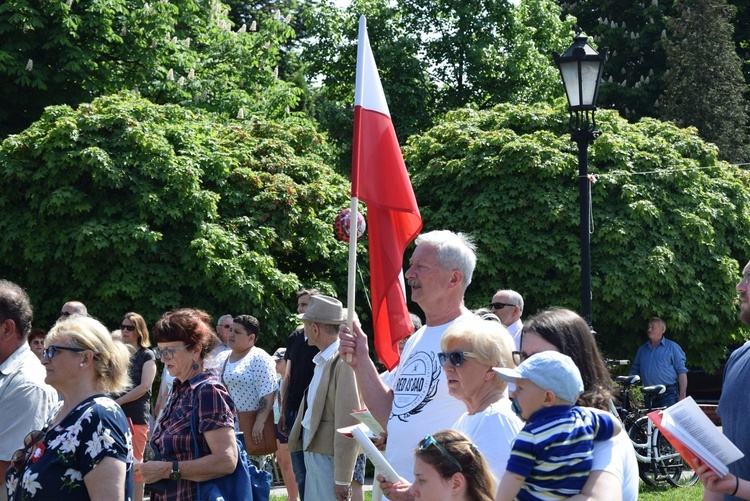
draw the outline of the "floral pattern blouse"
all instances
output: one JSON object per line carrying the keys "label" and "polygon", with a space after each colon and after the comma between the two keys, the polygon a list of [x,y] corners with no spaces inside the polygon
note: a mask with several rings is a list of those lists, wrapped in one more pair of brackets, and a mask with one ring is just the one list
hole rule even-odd
{"label": "floral pattern blouse", "polygon": [[45,435],[42,440],[31,448],[30,457],[21,475],[12,468],[8,469],[7,484],[9,500],[67,500],[84,501],[90,498],[83,478],[105,457],[112,457],[126,463],[126,475],[124,500],[132,500],[133,482],[132,438],[128,423],[121,408],[111,399],[103,395],[95,395],[83,401],[56,426],[50,430],[48,424],[43,431]]}

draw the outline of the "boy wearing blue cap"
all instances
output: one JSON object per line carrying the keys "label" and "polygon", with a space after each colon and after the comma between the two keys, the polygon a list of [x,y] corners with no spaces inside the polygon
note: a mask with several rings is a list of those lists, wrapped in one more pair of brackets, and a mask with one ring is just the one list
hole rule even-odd
{"label": "boy wearing blue cap", "polygon": [[513,500],[548,500],[564,498],[580,493],[590,472],[593,442],[606,440],[620,432],[621,427],[611,414],[593,409],[573,406],[584,389],[579,370],[570,357],[557,352],[547,351],[529,357],[515,369],[492,368],[501,378],[516,385],[513,409],[527,423],[513,443],[510,458],[498,490],[496,501]]}

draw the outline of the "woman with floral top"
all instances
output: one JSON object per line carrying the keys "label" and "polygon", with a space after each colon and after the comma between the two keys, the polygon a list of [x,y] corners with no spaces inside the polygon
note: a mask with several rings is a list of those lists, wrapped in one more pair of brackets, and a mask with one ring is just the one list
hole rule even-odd
{"label": "woman with floral top", "polygon": [[31,432],[24,441],[24,447],[14,454],[8,474],[7,485],[10,500],[131,500],[133,486],[132,463],[132,440],[127,420],[121,408],[105,394],[123,391],[129,385],[128,372],[129,352],[125,346],[112,340],[108,330],[98,321],[89,317],[74,315],[57,322],[47,336],[42,360],[47,372],[46,381],[60,393],[62,400],[43,430]]}
{"label": "woman with floral top", "polygon": [[[238,452],[234,432],[235,406],[226,389],[219,380],[215,370],[205,370],[204,362],[219,340],[211,329],[210,316],[202,310],[180,309],[163,315],[154,327],[153,332],[158,345],[156,353],[165,364],[169,374],[175,377],[172,390],[161,417],[156,426],[151,441],[151,446],[158,460],[135,464],[135,478],[148,484],[161,483],[161,492],[151,489],[151,501],[191,501],[197,499],[197,482],[218,478],[233,473],[238,463]],[[194,411],[197,417],[198,450],[196,455],[191,434],[191,416]]]}

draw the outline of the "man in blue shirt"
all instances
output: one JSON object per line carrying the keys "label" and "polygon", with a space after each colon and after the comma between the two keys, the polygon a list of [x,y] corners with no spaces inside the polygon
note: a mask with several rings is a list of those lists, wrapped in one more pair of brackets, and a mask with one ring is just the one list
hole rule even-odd
{"label": "man in blue shirt", "polygon": [[644,386],[663,384],[667,387],[666,392],[652,399],[653,407],[662,407],[669,406],[686,397],[687,381],[687,371],[684,352],[678,344],[665,338],[666,324],[662,319],[655,317],[650,320],[647,332],[649,340],[638,349],[630,374],[639,374]]}

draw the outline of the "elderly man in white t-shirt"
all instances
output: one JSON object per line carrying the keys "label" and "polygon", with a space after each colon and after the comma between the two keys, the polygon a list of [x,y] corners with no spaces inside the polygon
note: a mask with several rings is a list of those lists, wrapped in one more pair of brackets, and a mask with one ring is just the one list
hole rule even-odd
{"label": "elderly man in white t-shirt", "polygon": [[[353,334],[342,328],[340,335],[340,350],[342,354],[352,354],[350,364],[355,372],[360,390],[368,409],[387,430],[388,434],[385,456],[400,476],[408,482],[412,482],[414,461],[413,451],[424,436],[451,427],[465,411],[463,403],[449,395],[446,381],[437,355],[440,351],[440,338],[447,327],[460,317],[472,314],[464,305],[464,292],[470,283],[476,263],[474,246],[465,235],[446,231],[433,231],[419,236],[415,241],[417,246],[412,255],[405,276],[411,288],[411,297],[424,311],[426,324],[410,338],[403,350],[397,372],[390,388],[383,383],[368,353],[367,338],[355,322]],[[382,482],[381,487],[389,499],[411,499],[408,483],[396,483]]]}

